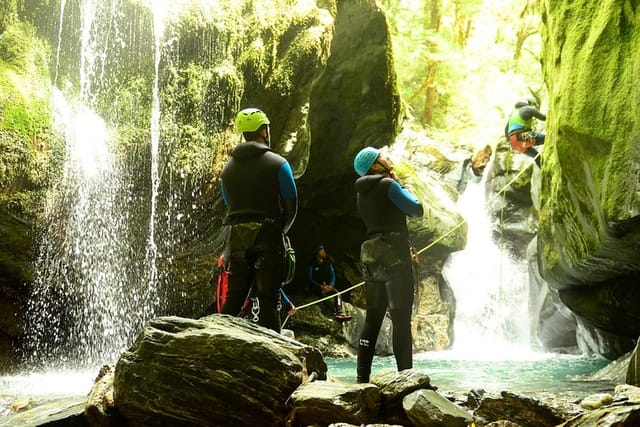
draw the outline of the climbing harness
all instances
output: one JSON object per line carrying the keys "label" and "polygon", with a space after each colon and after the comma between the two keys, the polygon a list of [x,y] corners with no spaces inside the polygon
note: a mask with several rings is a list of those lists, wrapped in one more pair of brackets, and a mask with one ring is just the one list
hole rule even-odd
{"label": "climbing harness", "polygon": [[[297,311],[320,303],[324,301],[341,295],[357,288],[365,284],[365,280],[346,289],[308,303],[297,307]],[[416,252],[414,256],[418,256],[426,251],[444,239],[466,223],[466,219],[463,219],[447,232],[442,235],[423,248]],[[501,194],[523,174],[528,169],[530,165],[528,165],[520,171],[507,183],[496,193]],[[281,326],[283,329],[290,317],[288,314]],[[540,156],[540,152],[534,158],[534,160]]]}
{"label": "climbing harness", "polygon": [[282,284],[282,286],[285,286],[292,282],[295,272],[296,262],[295,251],[292,246],[289,237],[283,233],[283,243],[285,250],[285,256],[286,274]]}
{"label": "climbing harness", "polygon": [[526,131],[524,132],[513,132],[509,137],[509,142],[513,149],[521,153],[523,153],[528,149],[535,145],[535,136],[530,132]]}
{"label": "climbing harness", "polygon": [[252,297],[248,300],[250,300],[251,313],[251,317],[250,320],[255,323],[258,323],[259,319],[260,310],[260,306],[259,299],[256,297]]}

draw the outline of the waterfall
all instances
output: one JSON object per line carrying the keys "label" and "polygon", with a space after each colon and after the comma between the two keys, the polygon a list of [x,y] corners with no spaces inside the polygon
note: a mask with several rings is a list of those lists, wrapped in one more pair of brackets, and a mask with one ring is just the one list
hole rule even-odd
{"label": "waterfall", "polygon": [[60,14],[59,18],[58,29],[56,53],[55,58],[56,58],[55,63],[55,70],[53,82],[55,86],[57,82],[58,78],[58,71],[60,63],[60,52],[62,44],[62,34],[64,14],[65,10],[66,0],[61,0],[60,7]]}
{"label": "waterfall", "polygon": [[[157,288],[158,274],[157,264],[158,252],[158,248],[155,240],[156,236],[156,226],[157,202],[159,187],[159,169],[160,123],[161,116],[160,101],[159,79],[162,39],[164,32],[165,22],[168,10],[168,5],[167,1],[157,0],[154,5],[153,14],[154,46],[154,80],[152,98],[152,106],[150,132],[151,134],[151,200],[148,241],[146,255],[146,263],[148,266],[148,290]],[[152,298],[156,299],[156,305],[160,303],[157,300],[157,293]]]}
{"label": "waterfall", "polygon": [[[82,0],[81,5],[80,57],[78,94],[63,93],[55,87],[53,93],[54,128],[66,143],[63,174],[47,201],[46,208],[47,221],[40,237],[32,292],[27,309],[28,336],[26,345],[30,364],[58,368],[93,367],[113,362],[140,332],[143,322],[157,314],[158,306],[155,230],[156,201],[159,185],[158,161],[160,137],[159,66],[161,25],[156,26],[156,75],[153,90],[153,108],[151,120],[152,182],[147,256],[142,260],[132,242],[132,233],[139,233],[132,218],[134,195],[116,156],[114,130],[97,112],[101,91],[106,87],[107,67],[110,56],[121,53],[112,51],[118,31],[115,18],[120,6],[120,1]],[[123,43],[115,43],[120,48],[124,48]],[[61,15],[59,26],[64,23]]]}
{"label": "waterfall", "polygon": [[529,336],[528,291],[528,270],[526,261],[515,259],[495,241],[492,235],[493,224],[487,211],[485,197],[486,171],[481,180],[471,180],[458,202],[458,206],[468,225],[467,245],[464,249],[450,255],[443,268],[443,275],[453,289],[456,300],[456,311],[454,327],[454,341],[453,350],[472,355],[484,354],[489,357],[493,355],[503,357],[530,351]]}

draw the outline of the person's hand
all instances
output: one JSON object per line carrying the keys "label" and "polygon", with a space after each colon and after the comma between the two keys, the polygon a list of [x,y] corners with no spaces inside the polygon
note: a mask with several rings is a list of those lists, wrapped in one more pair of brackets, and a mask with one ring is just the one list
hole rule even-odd
{"label": "person's hand", "polygon": [[328,293],[332,291],[333,287],[332,286],[327,284],[322,284],[320,288],[323,295]]}
{"label": "person's hand", "polygon": [[290,316],[294,316],[296,314],[297,310],[297,309],[292,303],[287,313],[289,317]]}
{"label": "person's hand", "polygon": [[400,179],[392,172],[394,171],[390,171],[389,174],[389,178],[393,179],[395,181],[399,184],[402,185],[402,183]]}

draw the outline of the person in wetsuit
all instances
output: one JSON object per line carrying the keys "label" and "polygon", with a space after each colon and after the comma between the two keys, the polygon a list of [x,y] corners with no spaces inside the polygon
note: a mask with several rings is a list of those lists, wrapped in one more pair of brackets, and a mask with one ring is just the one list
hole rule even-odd
{"label": "person in wetsuit", "polygon": [[258,325],[280,332],[280,321],[278,311],[280,292],[285,270],[285,252],[283,237],[293,224],[297,211],[297,189],[290,164],[284,158],[271,150],[269,120],[265,113],[255,108],[247,108],[238,113],[235,122],[235,129],[242,134],[245,140],[232,150],[230,159],[223,168],[221,175],[222,194],[228,212],[223,222],[227,233],[224,252],[225,266],[228,276],[227,297],[220,313],[238,316],[250,289],[254,284],[258,306]]}
{"label": "person in wetsuit", "polygon": [[534,159],[539,168],[541,165],[539,151],[532,147],[536,146],[543,145],[545,141],[545,134],[533,131],[533,117],[546,122],[546,116],[538,110],[538,102],[532,98],[527,101],[520,101],[515,104],[515,108],[510,115],[505,128],[505,136],[514,150],[524,154]]}
{"label": "person in wetsuit", "polygon": [[361,244],[361,260],[364,265],[366,312],[365,322],[360,336],[357,359],[357,381],[361,383],[369,381],[377,337],[388,308],[390,313],[393,327],[393,349],[398,371],[412,368],[412,347],[411,318],[414,290],[414,280],[406,216],[420,217],[424,214],[421,202],[405,188],[393,174],[391,162],[374,147],[366,147],[357,154],[354,160],[354,169],[360,177],[356,180],[357,202],[358,210],[365,224],[368,238]]}
{"label": "person in wetsuit", "polygon": [[307,267],[307,277],[315,293],[322,297],[326,297],[330,295],[334,295],[331,301],[333,308],[333,314],[336,320],[342,321],[351,319],[351,316],[345,313],[342,306],[342,299],[336,287],[336,276],[333,264],[323,244],[318,244],[313,251],[313,255]]}

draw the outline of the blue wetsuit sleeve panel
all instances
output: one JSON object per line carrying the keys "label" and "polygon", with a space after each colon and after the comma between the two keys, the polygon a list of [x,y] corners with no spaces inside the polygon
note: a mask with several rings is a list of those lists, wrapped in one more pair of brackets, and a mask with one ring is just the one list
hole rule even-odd
{"label": "blue wetsuit sleeve panel", "polygon": [[283,302],[290,307],[294,306],[293,305],[291,301],[286,294],[281,288],[280,290]]}
{"label": "blue wetsuit sleeve panel", "polygon": [[278,174],[280,193],[282,199],[284,212],[284,218],[283,231],[286,235],[291,227],[297,214],[298,203],[297,202],[297,190],[292,171],[288,162],[284,162],[280,168]]}
{"label": "blue wetsuit sleeve panel", "polygon": [[423,214],[423,208],[421,202],[412,194],[398,183],[394,181],[389,187],[388,196],[392,203],[408,216],[415,217],[421,217]]}
{"label": "blue wetsuit sleeve panel", "polygon": [[335,270],[332,264],[329,264],[330,281],[330,285],[333,286],[335,286],[336,279]]}
{"label": "blue wetsuit sleeve panel", "polygon": [[225,206],[228,206],[229,204],[229,199],[228,194],[225,187],[224,182],[225,181],[221,180],[221,187],[223,200],[225,204]]}
{"label": "blue wetsuit sleeve panel", "polygon": [[281,196],[286,199],[297,199],[297,188],[294,179],[292,170],[288,162],[284,162],[280,168],[278,176]]}

